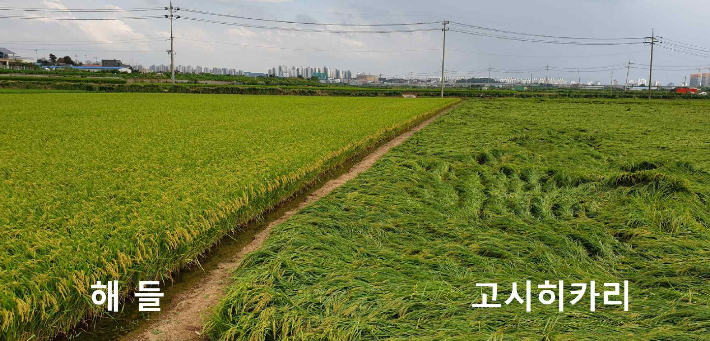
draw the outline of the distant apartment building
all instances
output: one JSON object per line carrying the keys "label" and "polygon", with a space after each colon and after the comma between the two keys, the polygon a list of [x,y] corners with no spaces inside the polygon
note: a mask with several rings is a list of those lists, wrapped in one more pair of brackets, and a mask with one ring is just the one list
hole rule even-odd
{"label": "distant apartment building", "polygon": [[696,88],[701,86],[702,80],[702,74],[691,74],[690,79],[689,85],[690,87],[694,87]]}
{"label": "distant apartment building", "polygon": [[710,73],[699,73],[695,74],[691,74],[689,85],[691,87],[699,88],[700,87],[710,87]]}

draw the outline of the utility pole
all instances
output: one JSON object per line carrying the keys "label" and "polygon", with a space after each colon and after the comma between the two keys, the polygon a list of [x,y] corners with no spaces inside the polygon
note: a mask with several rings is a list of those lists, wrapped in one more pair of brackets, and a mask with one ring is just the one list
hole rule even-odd
{"label": "utility pole", "polygon": [[448,31],[447,25],[449,24],[449,21],[444,21],[443,24],[443,43],[442,66],[441,87],[441,95],[442,99],[444,97],[445,81],[445,61],[446,39],[446,31]]}
{"label": "utility pole", "polygon": [[610,89],[610,94],[613,95],[613,85],[614,87],[613,80],[613,71],[611,71]]}
{"label": "utility pole", "polygon": [[532,91],[533,87],[533,73],[531,73],[530,80],[530,88]]}
{"label": "utility pole", "polygon": [[656,39],[654,30],[652,30],[652,36],[646,39],[650,39],[651,51],[650,65],[649,72],[649,100],[653,99],[652,98],[652,91],[653,79],[652,81],[653,67],[654,48],[656,41]]}
{"label": "utility pole", "polygon": [[547,89],[548,88],[549,78],[548,79],[549,71],[549,65],[546,65],[546,72],[545,85],[545,89]]}
{"label": "utility pole", "polygon": [[625,85],[624,89],[625,93],[628,89],[629,79],[631,65],[631,61],[629,59],[629,62],[627,66],[627,72]]}
{"label": "utility pole", "polygon": [[169,18],[170,22],[170,35],[171,47],[169,51],[168,51],[171,57],[171,77],[172,85],[175,86],[175,50],[174,45],[173,22],[181,17],[175,16],[174,13],[175,11],[179,11],[179,8],[174,8],[171,0],[170,2],[170,6],[165,10],[169,10],[169,15],[166,15],[166,18]]}

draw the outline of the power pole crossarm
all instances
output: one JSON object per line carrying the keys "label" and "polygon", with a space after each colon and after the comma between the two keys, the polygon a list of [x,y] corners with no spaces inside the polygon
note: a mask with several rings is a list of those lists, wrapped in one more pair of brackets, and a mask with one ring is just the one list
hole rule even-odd
{"label": "power pole crossarm", "polygon": [[448,31],[447,25],[449,24],[449,21],[444,21],[443,24],[443,47],[442,52],[443,50],[442,61],[442,66],[441,87],[441,95],[442,99],[444,97],[445,81],[445,62],[446,40],[446,31]]}

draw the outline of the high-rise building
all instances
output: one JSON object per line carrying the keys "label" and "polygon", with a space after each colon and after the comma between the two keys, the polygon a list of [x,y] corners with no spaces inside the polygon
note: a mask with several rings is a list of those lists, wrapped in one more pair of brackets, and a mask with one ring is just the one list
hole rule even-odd
{"label": "high-rise building", "polygon": [[702,74],[691,74],[690,79],[689,85],[690,87],[694,87],[696,88],[701,86],[702,84],[703,79]]}
{"label": "high-rise building", "polygon": [[710,87],[710,73],[703,73],[702,76],[702,82],[701,86],[704,87]]}

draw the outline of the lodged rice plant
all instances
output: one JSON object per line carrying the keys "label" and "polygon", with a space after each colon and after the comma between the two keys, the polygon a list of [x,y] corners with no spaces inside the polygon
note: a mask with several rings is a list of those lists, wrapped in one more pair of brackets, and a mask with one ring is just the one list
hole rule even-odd
{"label": "lodged rice plant", "polygon": [[[264,246],[247,257],[234,274],[230,289],[212,316],[206,332],[213,340],[708,340],[710,335],[710,133],[710,103],[679,101],[540,100],[498,99],[468,101],[392,150],[366,172],[272,230]],[[629,280],[629,312],[617,306],[599,306],[591,313],[588,292],[582,303],[571,307],[569,295],[563,312],[536,299],[541,290],[534,286],[530,313],[520,304],[503,304],[512,292],[512,282],[522,287],[528,279],[536,286],[546,281],[572,283],[619,283]],[[497,283],[500,308],[472,309],[488,291],[475,286],[479,283]]]}

